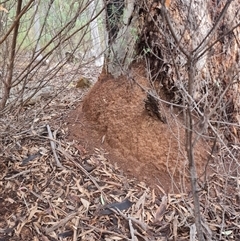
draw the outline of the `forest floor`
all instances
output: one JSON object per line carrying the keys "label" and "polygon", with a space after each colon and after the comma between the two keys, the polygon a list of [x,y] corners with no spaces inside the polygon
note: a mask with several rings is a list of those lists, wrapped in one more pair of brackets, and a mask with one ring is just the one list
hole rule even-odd
{"label": "forest floor", "polygon": [[[81,70],[75,80],[66,87],[54,98],[41,98],[24,107],[18,114],[18,119],[14,114],[1,118],[0,170],[0,241],[23,240],[87,240],[192,240],[196,240],[196,230],[194,222],[193,199],[188,179],[187,165],[184,161],[183,131],[181,118],[177,118],[178,112],[170,113],[164,111],[169,124],[161,122],[146,113],[143,106],[144,93],[134,83],[127,85],[124,77],[115,82],[109,76],[101,75],[99,80],[90,90],[90,94],[85,97],[87,91],[75,88],[79,78],[86,77],[96,81],[100,70],[89,66]],[[239,227],[240,219],[239,177],[237,172],[226,175],[226,165],[211,159],[211,171],[205,179],[199,180],[201,209],[203,230],[207,240],[240,240]],[[198,165],[202,170],[208,159],[207,150],[200,142],[196,153]],[[70,78],[67,74],[55,78],[51,85],[54,94],[64,85],[64,78]],[[140,84],[144,84],[144,79],[138,78]]]}

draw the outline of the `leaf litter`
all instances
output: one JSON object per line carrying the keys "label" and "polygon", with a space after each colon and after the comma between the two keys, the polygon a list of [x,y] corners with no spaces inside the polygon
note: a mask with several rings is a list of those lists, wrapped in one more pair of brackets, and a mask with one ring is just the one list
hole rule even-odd
{"label": "leaf litter", "polygon": [[[73,87],[65,89],[51,101],[44,99],[39,100],[34,104],[34,108],[27,106],[18,114],[17,121],[14,115],[8,115],[1,119],[0,168],[0,241],[21,240],[47,241],[60,240],[84,240],[88,241],[97,240],[155,240],[159,241],[172,240],[197,240],[193,212],[193,199],[191,193],[165,193],[161,187],[154,189],[149,188],[146,184],[135,179],[128,179],[117,166],[110,163],[104,150],[97,149],[91,154],[76,141],[70,141],[66,138],[68,133],[67,124],[64,120],[64,114],[73,109],[85,93]],[[206,240],[239,240],[240,218],[239,178],[235,177],[225,177],[214,171],[209,178],[207,188],[202,188],[199,192],[201,204],[202,223]],[[225,191],[226,183],[230,178],[234,182],[231,191],[228,196]],[[59,82],[55,87],[59,87]]]}

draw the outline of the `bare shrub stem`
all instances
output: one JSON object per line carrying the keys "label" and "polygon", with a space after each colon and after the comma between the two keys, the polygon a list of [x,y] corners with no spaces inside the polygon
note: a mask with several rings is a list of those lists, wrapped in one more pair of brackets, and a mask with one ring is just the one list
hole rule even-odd
{"label": "bare shrub stem", "polygon": [[3,81],[3,94],[2,99],[0,105],[0,110],[3,110],[9,97],[10,92],[11,88],[13,73],[15,56],[16,48],[18,33],[20,18],[17,17],[20,15],[22,6],[22,0],[18,0],[17,8],[16,13],[16,20],[13,33],[12,43],[10,55],[8,70],[8,75],[6,81]]}

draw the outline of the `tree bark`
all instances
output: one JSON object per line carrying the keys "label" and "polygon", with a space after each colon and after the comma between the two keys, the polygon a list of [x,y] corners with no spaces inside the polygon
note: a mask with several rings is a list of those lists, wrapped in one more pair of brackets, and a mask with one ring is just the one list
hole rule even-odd
{"label": "tree bark", "polygon": [[122,74],[126,74],[126,72],[132,62],[133,62],[135,54],[135,49],[137,41],[138,35],[137,31],[138,23],[138,19],[136,1],[134,0],[129,0],[125,1],[110,1],[107,5],[107,19],[106,19],[108,35],[108,41],[109,49],[106,57],[107,71],[111,74],[116,78]]}

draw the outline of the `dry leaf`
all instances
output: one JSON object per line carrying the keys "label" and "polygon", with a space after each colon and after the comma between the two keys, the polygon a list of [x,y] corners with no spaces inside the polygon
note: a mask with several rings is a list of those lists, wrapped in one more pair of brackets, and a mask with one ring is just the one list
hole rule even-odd
{"label": "dry leaf", "polygon": [[81,198],[81,201],[86,210],[87,211],[88,211],[90,204],[90,202],[85,199]]}
{"label": "dry leaf", "polygon": [[139,199],[135,205],[136,210],[139,210],[141,205],[143,208],[145,204],[146,194],[146,190],[141,197]]}
{"label": "dry leaf", "polygon": [[196,234],[197,236],[196,231],[196,225],[194,224],[193,223],[190,227],[190,241],[195,241],[196,239]]}
{"label": "dry leaf", "polygon": [[132,205],[132,203],[127,199],[122,202],[112,203],[105,206],[104,206],[100,212],[100,215],[109,215],[113,213],[115,212],[110,209],[112,209],[121,210],[119,211],[125,210],[131,207]]}
{"label": "dry leaf", "polygon": [[159,222],[161,221],[164,214],[166,210],[167,206],[167,204],[168,200],[166,195],[165,194],[162,198],[162,201],[156,212],[155,219],[154,223],[155,222]]}
{"label": "dry leaf", "polygon": [[167,0],[165,1],[165,5],[168,9],[171,3],[171,0]]}
{"label": "dry leaf", "polygon": [[74,179],[76,182],[77,187],[80,193],[81,193],[87,196],[89,200],[90,199],[90,195],[91,196],[89,192],[87,192],[89,191],[85,189],[85,188],[80,185],[80,180],[78,180],[74,178]]}
{"label": "dry leaf", "polygon": [[4,12],[8,13],[8,10],[1,5],[0,6],[0,11],[4,11]]}
{"label": "dry leaf", "polygon": [[173,220],[173,234],[174,240],[178,241],[177,240],[178,235],[177,234],[178,222],[177,218],[179,217],[175,216]]}

